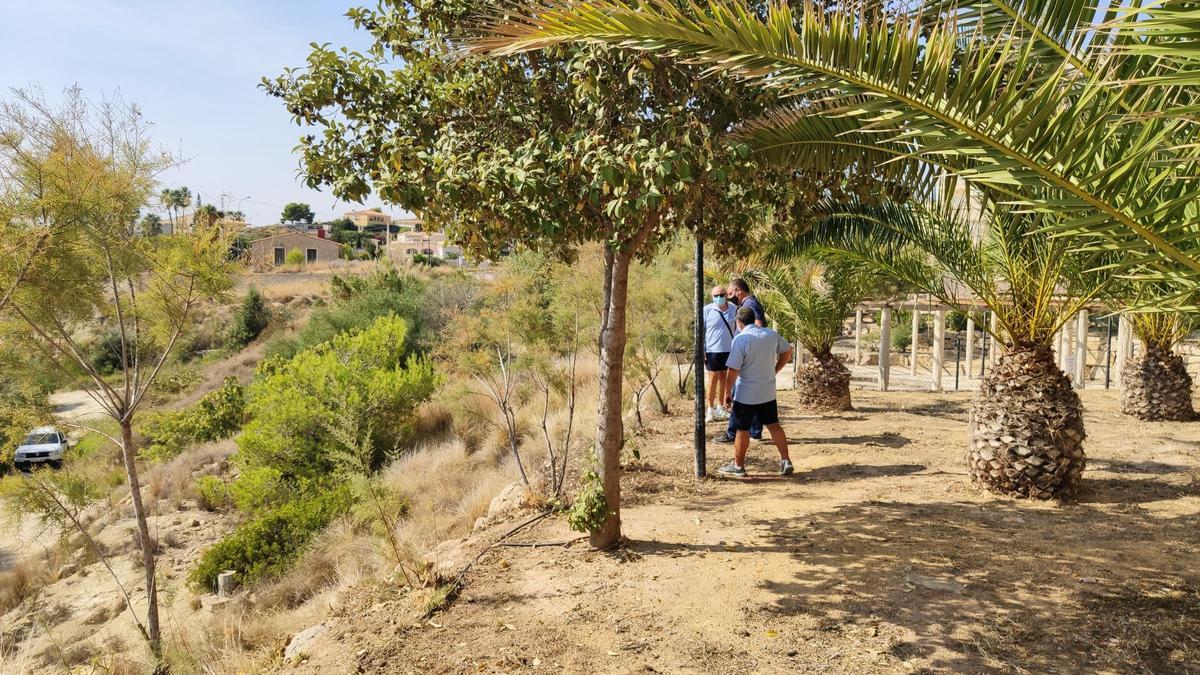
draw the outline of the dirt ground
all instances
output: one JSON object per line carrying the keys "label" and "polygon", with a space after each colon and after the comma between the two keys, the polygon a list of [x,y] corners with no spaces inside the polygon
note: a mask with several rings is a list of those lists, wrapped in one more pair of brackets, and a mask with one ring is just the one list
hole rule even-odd
{"label": "dirt ground", "polygon": [[[653,421],[655,431],[636,439],[643,459],[627,467],[623,518],[628,544],[618,552],[593,553],[569,531],[563,518],[543,520],[511,540],[548,546],[492,548],[474,567],[460,599],[428,620],[417,620],[404,602],[380,590],[336,607],[322,635],[305,652],[295,672],[466,673],[540,669],[555,672],[761,672],[904,673],[909,672],[1200,673],[1200,482],[1200,425],[1141,423],[1118,415],[1116,392],[1084,391],[1089,461],[1085,491],[1073,504],[1019,502],[982,493],[971,485],[963,463],[969,393],[855,392],[856,411],[831,417],[799,415],[786,392],[780,402],[798,474],[781,479],[772,446],[752,446],[748,480],[692,478],[691,421],[685,416]],[[728,458],[728,446],[709,446],[709,471]]]}

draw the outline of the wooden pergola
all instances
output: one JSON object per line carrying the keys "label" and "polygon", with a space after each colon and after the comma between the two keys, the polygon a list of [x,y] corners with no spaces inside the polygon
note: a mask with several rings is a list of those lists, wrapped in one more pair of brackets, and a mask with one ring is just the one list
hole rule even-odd
{"label": "wooden pergola", "polygon": [[[915,297],[890,301],[862,303],[856,308],[854,338],[854,364],[859,365],[862,359],[863,311],[880,311],[880,337],[878,349],[878,389],[888,392],[891,372],[891,318],[893,310],[908,310],[912,312],[912,336],[910,366],[910,374],[916,376],[919,347],[917,337],[922,313],[934,316],[933,331],[931,380],[931,391],[943,391],[944,363],[947,312],[956,308],[937,301],[928,301]],[[1070,322],[1056,335],[1055,350],[1059,366],[1071,369],[1070,375],[1078,389],[1086,386],[1089,323],[1091,311],[1100,307],[1090,307],[1079,311],[1074,322]],[[996,317],[981,304],[965,297],[962,305],[975,306],[991,315],[986,329],[977,326],[973,313],[968,313],[964,355],[967,377],[971,377],[976,359],[975,348],[977,330],[987,336],[994,336],[997,331]],[[1118,384],[1125,363],[1132,355],[1136,341],[1127,318],[1120,313],[1117,326],[1116,373]],[[983,367],[995,365],[998,356],[998,349],[986,349]]]}

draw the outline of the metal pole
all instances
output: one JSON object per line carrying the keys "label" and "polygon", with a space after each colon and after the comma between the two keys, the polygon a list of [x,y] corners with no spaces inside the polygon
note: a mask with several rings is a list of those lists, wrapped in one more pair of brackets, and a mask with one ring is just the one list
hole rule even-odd
{"label": "metal pole", "polygon": [[1105,389],[1109,389],[1111,385],[1112,348],[1112,316],[1108,316],[1106,323],[1106,342],[1105,355],[1106,359],[1105,378]]}
{"label": "metal pole", "polygon": [[694,435],[695,455],[695,476],[700,479],[706,475],[706,451],[704,353],[705,331],[703,312],[705,304],[704,254],[702,240],[697,236],[695,250],[695,335],[693,371],[695,375]]}

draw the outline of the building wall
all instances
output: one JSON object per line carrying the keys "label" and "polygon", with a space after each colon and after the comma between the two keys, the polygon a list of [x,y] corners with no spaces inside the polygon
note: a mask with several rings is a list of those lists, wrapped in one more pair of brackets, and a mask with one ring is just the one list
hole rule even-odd
{"label": "building wall", "polygon": [[[277,267],[275,249],[282,248],[284,257],[293,249],[298,249],[306,254],[306,261],[312,263],[327,263],[340,258],[341,246],[337,242],[297,233],[283,235],[252,241],[250,245],[251,265],[260,268],[268,268]],[[309,250],[315,251],[315,260],[309,258]]]}
{"label": "building wall", "polygon": [[345,215],[358,227],[362,228],[370,226],[387,226],[392,224],[392,219],[385,214],[371,213],[353,213]]}

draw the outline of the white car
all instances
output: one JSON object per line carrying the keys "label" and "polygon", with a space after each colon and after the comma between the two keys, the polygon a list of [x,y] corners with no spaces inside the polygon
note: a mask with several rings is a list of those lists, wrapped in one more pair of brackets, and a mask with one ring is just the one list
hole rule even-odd
{"label": "white car", "polygon": [[39,427],[28,433],[23,439],[15,452],[14,463],[17,469],[25,470],[34,464],[47,464],[56,469],[61,468],[64,454],[69,447],[68,437],[53,427]]}

